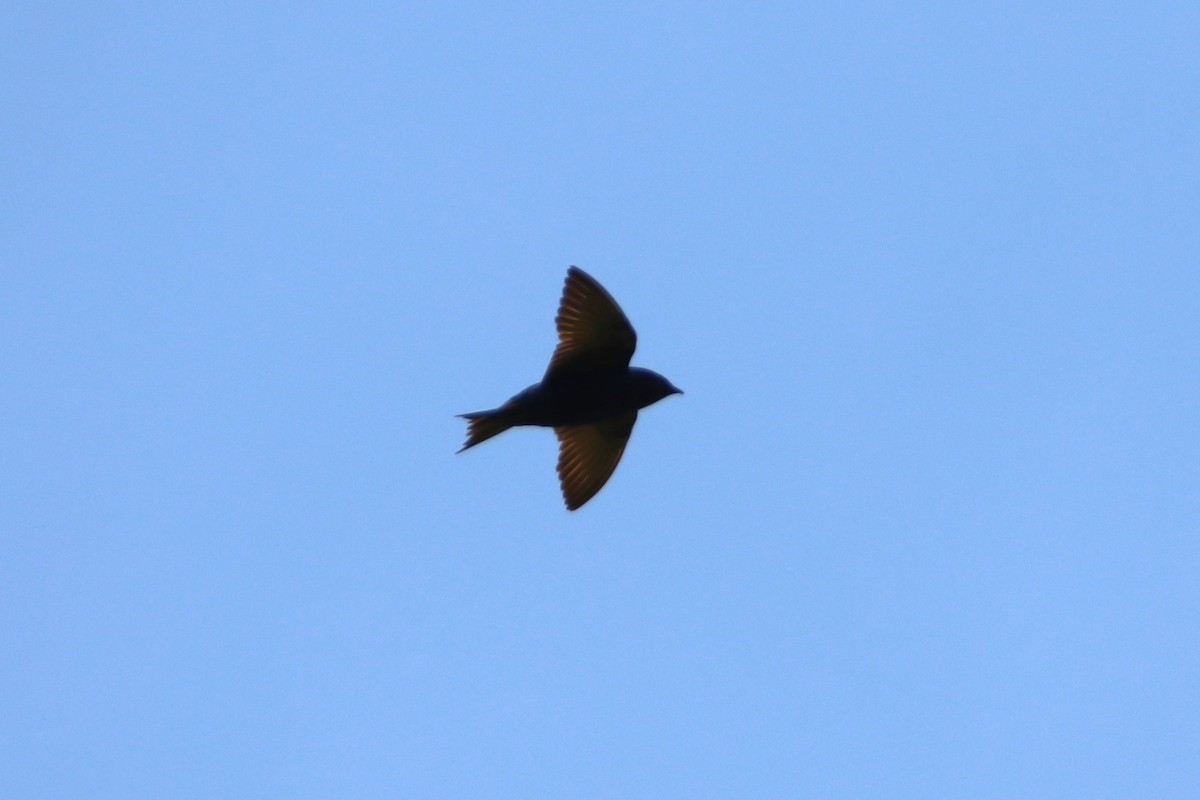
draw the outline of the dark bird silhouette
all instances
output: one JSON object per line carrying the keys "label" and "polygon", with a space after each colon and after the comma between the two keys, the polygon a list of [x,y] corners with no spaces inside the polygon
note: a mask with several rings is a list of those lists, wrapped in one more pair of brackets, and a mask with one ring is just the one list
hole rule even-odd
{"label": "dark bird silhouette", "polygon": [[573,265],[568,272],[556,322],[559,340],[543,379],[516,395],[499,408],[459,415],[468,420],[468,438],[459,453],[515,426],[529,425],[553,427],[560,444],[557,470],[566,507],[573,511],[585,504],[605,485],[621,458],[640,410],[671,394],[683,394],[664,377],[650,370],[628,366],[636,346],[636,333],[614,299],[594,278]]}

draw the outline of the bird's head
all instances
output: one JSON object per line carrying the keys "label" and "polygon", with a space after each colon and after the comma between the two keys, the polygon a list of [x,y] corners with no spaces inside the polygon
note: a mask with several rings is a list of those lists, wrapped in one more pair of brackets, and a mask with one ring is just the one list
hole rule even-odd
{"label": "bird's head", "polygon": [[650,370],[635,367],[629,369],[632,393],[637,403],[637,408],[644,408],[672,394],[683,394],[682,390],[679,389],[663,376]]}

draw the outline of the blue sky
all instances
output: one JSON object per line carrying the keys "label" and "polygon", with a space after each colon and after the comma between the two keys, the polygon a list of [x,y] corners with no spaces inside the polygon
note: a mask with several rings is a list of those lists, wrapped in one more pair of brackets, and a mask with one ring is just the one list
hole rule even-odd
{"label": "blue sky", "polygon": [[[1200,797],[1200,497],[1196,484],[1200,398],[1200,14],[1194,4],[855,5],[627,3],[598,7],[530,4],[38,5],[9,8],[1,31],[0,412],[0,794],[22,798],[613,797],[1016,798]],[[494,406],[539,377],[554,345],[553,316],[567,265],[580,264],[614,293],[640,334],[634,363],[660,371],[687,392],[644,411],[612,482],[578,513],[561,508],[551,432],[518,429],[460,456],[461,412]]]}

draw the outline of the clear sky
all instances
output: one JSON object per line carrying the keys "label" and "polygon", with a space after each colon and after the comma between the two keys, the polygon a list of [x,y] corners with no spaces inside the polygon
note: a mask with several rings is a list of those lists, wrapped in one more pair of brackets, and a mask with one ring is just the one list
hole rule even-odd
{"label": "clear sky", "polygon": [[[1200,8],[1194,3],[638,4],[15,4],[0,25],[0,795],[12,798],[1200,798]],[[466,427],[453,414],[494,406],[540,377],[554,344],[553,317],[568,264],[584,267],[615,295],[640,335],[635,360],[686,390],[644,411],[610,485],[576,514],[562,508],[551,431],[518,429],[458,456]]]}

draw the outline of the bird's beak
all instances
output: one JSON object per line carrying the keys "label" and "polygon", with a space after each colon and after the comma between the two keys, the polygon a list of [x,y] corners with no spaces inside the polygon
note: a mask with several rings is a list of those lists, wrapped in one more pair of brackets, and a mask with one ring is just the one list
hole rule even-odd
{"label": "bird's beak", "polygon": [[676,387],[672,387],[673,389],[673,394],[678,394],[682,395],[684,394],[683,390],[680,389]]}

